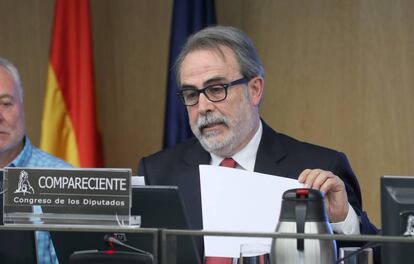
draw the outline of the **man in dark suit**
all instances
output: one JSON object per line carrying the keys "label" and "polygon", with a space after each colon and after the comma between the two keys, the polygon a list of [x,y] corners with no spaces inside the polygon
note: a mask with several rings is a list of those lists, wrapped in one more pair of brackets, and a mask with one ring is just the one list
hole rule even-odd
{"label": "man in dark suit", "polygon": [[362,209],[360,189],[356,178],[344,154],[336,151],[302,142],[276,132],[272,129],[260,118],[259,107],[263,97],[264,87],[264,71],[251,40],[240,30],[230,27],[217,26],[202,30],[189,38],[179,56],[176,65],[177,79],[181,88],[179,95],[187,108],[191,129],[196,137],[174,147],[142,159],[139,165],[139,175],[144,175],[147,184],[156,185],[176,185],[180,188],[190,220],[191,228],[203,229],[200,191],[199,164],[219,165],[225,159],[232,158],[235,162],[235,168],[298,179],[306,187],[317,189],[324,193],[327,212],[330,221],[335,232],[346,234],[374,234],[377,230],[369,221]]}

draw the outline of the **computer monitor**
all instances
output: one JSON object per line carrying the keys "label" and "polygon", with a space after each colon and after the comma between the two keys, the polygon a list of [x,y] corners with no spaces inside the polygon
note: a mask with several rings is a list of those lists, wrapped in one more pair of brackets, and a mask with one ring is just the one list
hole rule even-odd
{"label": "computer monitor", "polygon": [[[180,229],[190,229],[187,213],[178,188],[177,186],[157,186],[137,186],[133,188],[132,195],[132,204],[131,215],[141,215],[141,226],[145,228],[157,228]],[[194,237],[188,236],[177,236],[176,247],[176,263],[195,263],[193,264],[201,263],[201,255],[196,244]]]}
{"label": "computer monitor", "polygon": [[[132,188],[132,202],[131,215],[137,215],[141,216],[141,227],[146,228],[190,229],[189,227],[186,214],[181,197],[177,186],[141,186]],[[107,249],[107,245],[103,242],[104,233],[61,232],[51,232],[53,241],[60,263],[68,263],[69,257],[75,251],[99,249],[100,250]],[[176,263],[201,263],[200,256],[195,245],[192,237],[186,236],[177,237]],[[125,243],[136,248],[153,253],[153,239],[152,234],[142,234],[126,233],[124,236],[126,240]],[[160,261],[161,255],[159,250],[158,256]],[[158,245],[159,249],[162,245]]]}
{"label": "computer monitor", "polygon": [[[414,236],[414,177],[410,176],[383,176],[380,183],[381,187],[381,208],[382,230],[382,235],[403,236]],[[414,248],[414,244],[410,243],[383,243],[382,247],[382,263],[397,263],[401,264],[406,263],[412,263],[411,255]]]}

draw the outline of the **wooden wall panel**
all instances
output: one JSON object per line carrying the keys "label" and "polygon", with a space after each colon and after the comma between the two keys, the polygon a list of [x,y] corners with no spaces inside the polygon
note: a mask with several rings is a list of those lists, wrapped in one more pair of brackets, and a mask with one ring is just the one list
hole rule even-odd
{"label": "wooden wall panel", "polygon": [[380,225],[380,209],[379,176],[388,174],[414,175],[413,135],[414,125],[412,115],[414,108],[412,101],[414,94],[413,86],[414,54],[414,33],[412,29],[414,5],[411,1],[339,1],[324,0],[316,1],[262,1],[260,5],[255,1],[245,0],[243,9],[251,12],[243,12],[243,28],[252,38],[264,63],[266,72],[266,88],[262,114],[267,121],[278,130],[303,140],[337,149],[347,154],[362,186],[364,205],[376,223]]}
{"label": "wooden wall panel", "polygon": [[18,67],[24,88],[24,102],[26,113],[26,122],[27,132],[34,144],[38,145],[40,138],[40,133],[41,127],[40,122],[43,108],[44,92],[47,74],[47,70],[50,41],[50,36],[54,2],[53,0],[35,0],[31,1],[23,0],[0,0],[0,56],[10,60]]}
{"label": "wooden wall panel", "polygon": [[106,167],[131,167],[136,171],[138,158],[161,149],[162,145],[166,83],[171,12],[171,2],[162,0],[148,1],[124,0],[120,1],[106,0],[93,0],[92,4],[93,12],[94,48],[96,75],[97,79],[96,86],[98,102],[99,123],[103,138]]}

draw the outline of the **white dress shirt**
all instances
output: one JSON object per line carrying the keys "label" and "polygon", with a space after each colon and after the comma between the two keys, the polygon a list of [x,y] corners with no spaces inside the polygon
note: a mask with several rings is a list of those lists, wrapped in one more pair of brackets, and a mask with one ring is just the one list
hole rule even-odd
{"label": "white dress shirt", "polygon": [[[259,127],[255,134],[248,144],[241,150],[231,157],[237,162],[237,168],[253,172],[254,170],[255,163],[258,149],[262,135],[263,129],[261,121]],[[335,223],[331,223],[332,228],[336,233],[349,234],[360,234],[359,218],[354,210],[350,204],[347,216],[345,220],[341,222]],[[218,166],[225,157],[221,157],[213,153],[210,153],[211,158],[210,165]]]}

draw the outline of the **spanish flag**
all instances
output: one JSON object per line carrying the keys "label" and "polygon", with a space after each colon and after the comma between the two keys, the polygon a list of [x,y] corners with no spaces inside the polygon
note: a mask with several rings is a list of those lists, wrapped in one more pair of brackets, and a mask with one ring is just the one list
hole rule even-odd
{"label": "spanish flag", "polygon": [[48,70],[48,76],[43,115],[40,147],[45,151],[61,158],[78,167],[103,167],[99,136],[97,129],[94,88],[93,58],[92,49],[90,12],[89,0],[56,0],[55,7],[55,13],[51,45],[50,60]]}

